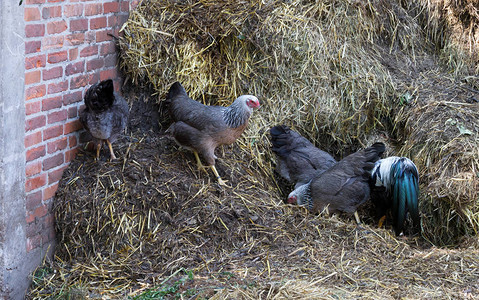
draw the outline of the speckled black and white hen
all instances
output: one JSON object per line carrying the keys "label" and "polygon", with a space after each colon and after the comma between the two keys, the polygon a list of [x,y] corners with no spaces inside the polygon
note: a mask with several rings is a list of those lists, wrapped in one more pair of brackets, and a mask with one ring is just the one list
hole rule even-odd
{"label": "speckled black and white hen", "polygon": [[129,106],[124,98],[114,91],[113,81],[109,79],[93,85],[88,89],[85,95],[84,100],[86,107],[80,114],[80,120],[86,130],[90,132],[96,145],[96,159],[99,159],[100,150],[103,142],[106,142],[109,148],[112,159],[116,159],[111,143],[115,141],[119,135],[126,127],[129,115]]}

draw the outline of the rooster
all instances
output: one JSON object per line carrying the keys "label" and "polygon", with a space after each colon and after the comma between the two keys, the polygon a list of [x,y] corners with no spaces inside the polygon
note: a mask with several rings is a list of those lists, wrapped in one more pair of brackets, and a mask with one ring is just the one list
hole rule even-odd
{"label": "rooster", "polygon": [[338,212],[353,213],[358,224],[360,223],[359,217],[357,213],[357,208],[369,199],[370,195],[369,180],[370,182],[370,173],[382,154],[385,150],[385,145],[382,143],[375,143],[370,147],[356,152],[346,157],[321,174],[315,176],[307,183],[300,186],[290,193],[288,197],[288,203],[296,203],[300,205],[306,206],[308,210],[316,212],[326,210],[327,213],[332,214]]}
{"label": "rooster", "polygon": [[80,113],[80,120],[84,128],[91,134],[96,145],[96,154],[95,158],[98,159],[103,141],[106,142],[109,148],[111,159],[116,159],[111,143],[115,141],[119,135],[126,127],[129,114],[129,106],[123,97],[114,92],[113,80],[109,79],[100,82],[91,86],[86,92],[84,99],[86,107]]}
{"label": "rooster", "polygon": [[417,168],[411,160],[405,157],[392,156],[377,161],[371,176],[371,198],[381,218],[379,224],[380,227],[386,217],[387,210],[391,210],[393,217],[393,227],[397,236],[404,231],[407,212],[413,221],[413,226],[417,229],[420,223],[420,219],[418,205],[419,188],[418,183],[419,176]]}
{"label": "rooster", "polygon": [[250,117],[254,109],[260,106],[259,100],[254,95],[243,95],[237,98],[229,107],[213,106],[208,106],[200,103],[190,98],[183,87],[179,82],[175,82],[170,88],[167,97],[170,114],[174,122],[167,131],[175,140],[178,144],[193,151],[199,169],[204,169],[198,154],[200,154],[206,162],[208,166],[210,166],[220,185],[226,185],[226,181],[223,181],[216,169],[215,164],[216,157],[214,153],[215,149],[221,145],[228,145],[234,143],[241,135],[247,126]]}
{"label": "rooster", "polygon": [[[404,223],[408,212],[411,217],[415,227],[419,224],[418,199],[418,170],[412,161],[405,157],[392,157],[377,160],[374,167],[370,173],[369,185],[372,201],[381,217],[379,226],[381,226],[387,211],[392,209],[393,221],[393,226],[397,235],[404,230]],[[272,151],[277,154],[277,162],[280,175],[287,180],[296,185],[295,188],[309,188],[303,184],[320,175],[337,163],[332,156],[316,147],[298,133],[283,125],[273,127],[270,131],[272,144]],[[290,198],[289,202],[295,202],[295,198]]]}

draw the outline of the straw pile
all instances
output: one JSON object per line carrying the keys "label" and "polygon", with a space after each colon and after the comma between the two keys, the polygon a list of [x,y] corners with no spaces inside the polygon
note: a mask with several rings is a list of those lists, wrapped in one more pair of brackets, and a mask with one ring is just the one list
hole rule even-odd
{"label": "straw pile", "polygon": [[[468,53],[449,37],[451,28],[435,1],[351,1],[341,0],[319,1],[158,1],[144,0],[122,29],[120,64],[130,82],[144,89],[151,88],[158,105],[160,128],[132,131],[144,120],[142,111],[136,110],[127,135],[114,146],[124,159],[114,162],[94,162],[90,154],[82,152],[66,171],[57,192],[55,209],[58,243],[55,257],[37,270],[29,297],[123,298],[129,296],[144,299],[167,297],[233,299],[254,299],[303,298],[306,293],[315,299],[398,298],[477,298],[479,269],[477,232],[479,228],[479,147],[478,78],[470,67],[477,58],[475,50]],[[313,216],[301,208],[284,205],[280,187],[274,176],[274,157],[270,150],[267,129],[281,123],[289,125],[338,158],[380,139],[388,143],[389,154],[408,155],[418,164],[421,176],[422,236],[397,239],[389,228],[377,229],[365,208],[361,215],[366,224],[358,228],[345,217]],[[233,188],[220,189],[211,174],[198,172],[192,153],[181,150],[162,134],[169,122],[161,102],[169,86],[176,80],[182,82],[191,96],[208,104],[228,105],[240,94],[256,94],[263,107],[253,115],[248,129],[234,145],[218,149],[217,169]],[[134,109],[143,102],[143,92],[134,89],[127,97]],[[428,248],[432,244],[439,246],[460,245],[469,249],[451,250]],[[473,29],[479,21],[470,18]],[[448,4],[452,12],[457,10],[453,4]]]}
{"label": "straw pile", "polygon": [[[158,93],[160,103],[169,86],[177,80],[183,83],[192,97],[210,104],[228,105],[238,94],[255,93],[265,105],[246,133],[251,142],[273,125],[283,123],[290,125],[315,142],[320,148],[341,157],[386,136],[391,154],[407,155],[416,162],[420,170],[424,220],[423,231],[426,238],[439,245],[455,245],[463,235],[475,234],[479,231],[478,179],[479,120],[478,105],[479,81],[473,68],[479,59],[477,37],[479,18],[476,1],[470,0],[465,8],[452,2],[440,7],[439,2],[393,1],[311,1],[145,1],[131,16],[123,30],[121,65],[134,84],[151,83]],[[253,144],[255,159],[265,173],[269,174],[271,154],[267,144]],[[463,47],[467,41],[471,45],[467,50]]]}

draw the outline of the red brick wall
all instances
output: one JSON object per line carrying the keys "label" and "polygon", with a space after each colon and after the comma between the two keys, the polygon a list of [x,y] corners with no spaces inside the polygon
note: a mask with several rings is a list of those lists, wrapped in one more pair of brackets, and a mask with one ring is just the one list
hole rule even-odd
{"label": "red brick wall", "polygon": [[64,170],[75,156],[78,146],[78,131],[81,127],[78,118],[78,112],[86,89],[89,85],[108,78],[115,78],[117,90],[119,86],[114,40],[106,33],[111,33],[117,36],[121,25],[126,21],[130,7],[134,7],[138,1],[120,0],[24,0],[25,38],[25,103],[26,113],[25,136],[26,160],[26,187],[27,253],[54,240],[53,217],[51,210],[53,198]]}

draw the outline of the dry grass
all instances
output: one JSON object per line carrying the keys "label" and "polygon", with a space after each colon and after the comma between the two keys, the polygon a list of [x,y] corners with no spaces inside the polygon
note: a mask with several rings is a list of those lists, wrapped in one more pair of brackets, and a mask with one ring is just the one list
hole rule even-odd
{"label": "dry grass", "polygon": [[[130,134],[118,146],[125,159],[115,162],[94,162],[82,153],[65,172],[56,197],[55,213],[59,243],[54,261],[45,263],[37,272],[29,298],[61,297],[122,298],[129,296],[145,299],[163,289],[170,289],[165,297],[233,299],[281,299],[432,298],[471,298],[479,296],[479,272],[477,232],[479,228],[479,146],[478,79],[471,64],[477,52],[469,51],[450,38],[451,25],[436,1],[319,1],[144,1],[125,24],[120,42],[122,67],[128,79],[135,85],[154,88],[162,117],[164,93],[175,80],[182,82],[192,97],[209,104],[229,105],[239,94],[256,94],[262,103],[262,108],[254,114],[244,136],[232,146],[218,150],[218,170],[233,188],[220,189],[208,174],[197,172],[192,153],[180,151],[159,132]],[[270,150],[267,132],[270,127],[282,123],[289,125],[338,158],[386,136],[389,154],[407,155],[415,161],[420,170],[422,237],[396,238],[390,229],[377,229],[363,209],[364,226],[358,228],[345,218],[313,216],[302,209],[283,204],[279,184],[273,177],[274,158]],[[453,250],[435,248],[430,245],[471,247]],[[167,119],[160,119],[162,127],[169,125]],[[454,3],[446,7],[454,11]],[[478,24],[472,18],[472,28]]]}

